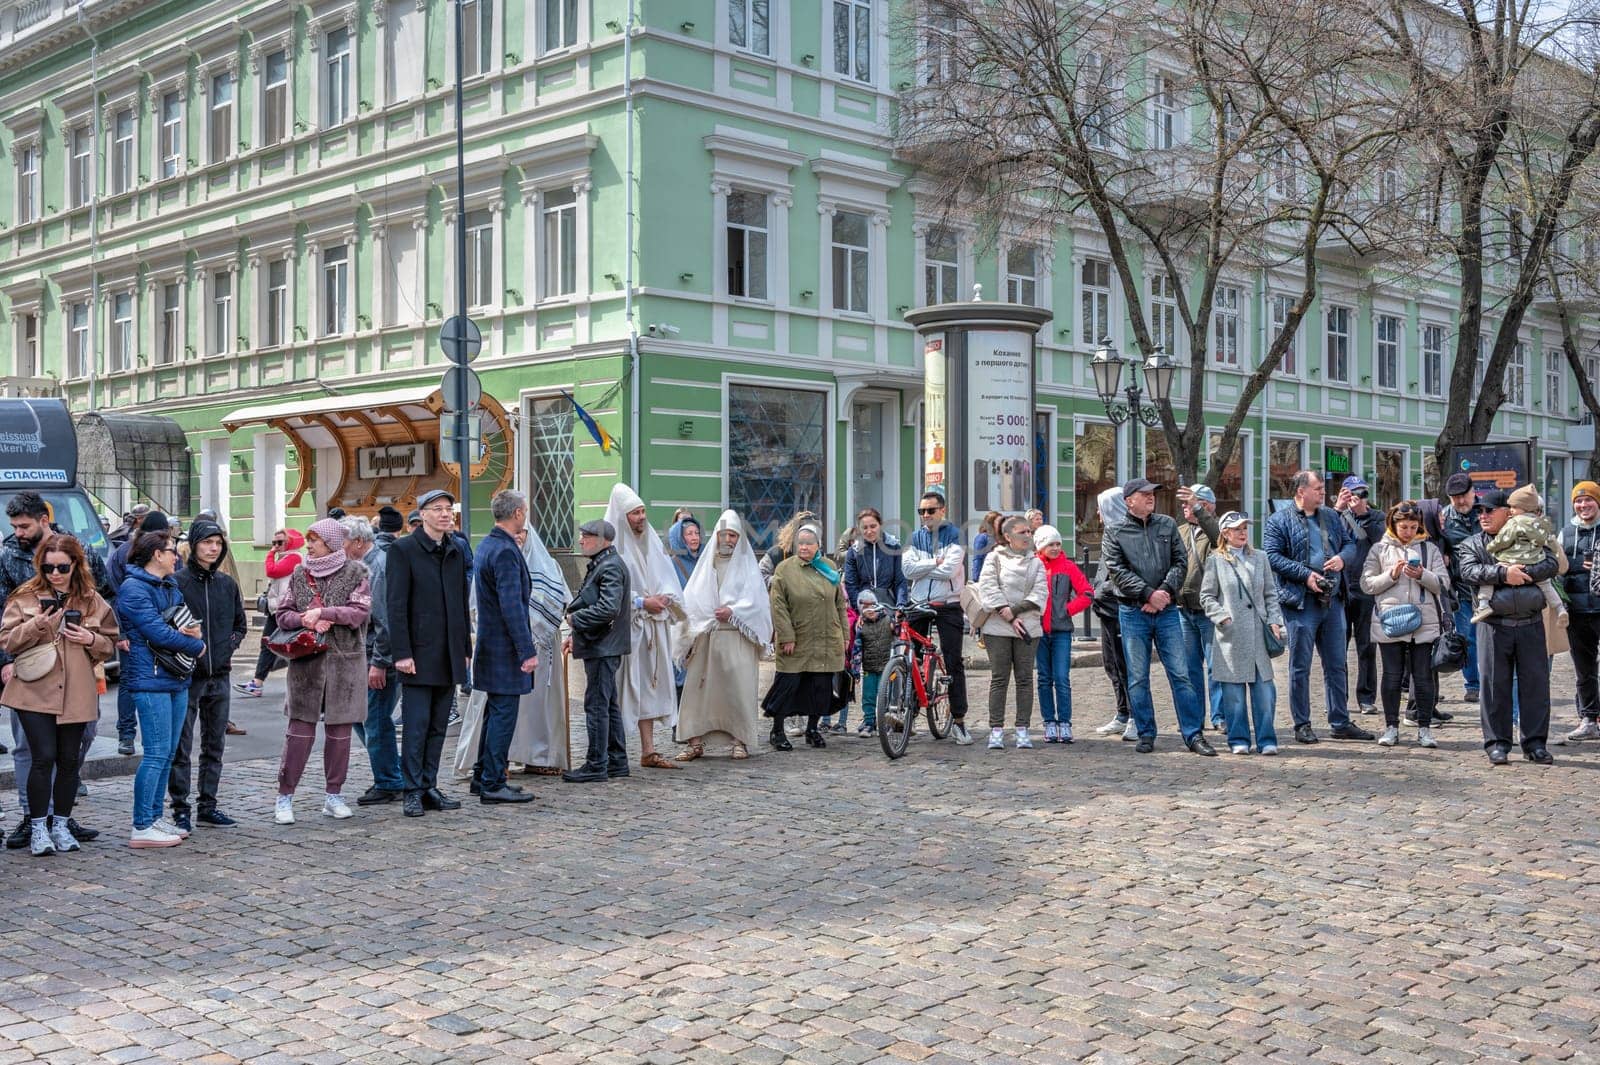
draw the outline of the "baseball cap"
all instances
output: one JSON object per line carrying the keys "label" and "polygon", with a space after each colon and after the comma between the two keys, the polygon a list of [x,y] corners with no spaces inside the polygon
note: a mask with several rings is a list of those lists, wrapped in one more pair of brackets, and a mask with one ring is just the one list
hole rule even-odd
{"label": "baseball cap", "polygon": [[432,503],[442,498],[449,500],[453,505],[456,501],[455,496],[444,489],[433,489],[423,494],[418,500],[417,508],[419,511],[426,508]]}
{"label": "baseball cap", "polygon": [[1217,498],[1215,492],[1211,487],[1204,484],[1195,484],[1189,487],[1191,492],[1196,499],[1210,506],[1214,507],[1217,503]]}
{"label": "baseball cap", "polygon": [[1481,494],[1478,501],[1486,511],[1510,506],[1510,494],[1501,489],[1491,489]]}
{"label": "baseball cap", "polygon": [[1229,511],[1219,519],[1219,525],[1222,530],[1226,530],[1246,525],[1250,522],[1248,516],[1238,511]]}
{"label": "baseball cap", "polygon": [[1358,490],[1365,490],[1370,491],[1370,487],[1366,481],[1358,475],[1349,475],[1341,482],[1341,487],[1354,492]]}
{"label": "baseball cap", "polygon": [[1451,475],[1445,481],[1444,489],[1446,496],[1455,496],[1470,493],[1473,489],[1473,483],[1469,475],[1463,472],[1458,472]]}
{"label": "baseball cap", "polygon": [[1158,484],[1141,477],[1132,479],[1124,484],[1122,491],[1124,499],[1134,494],[1145,492],[1152,492],[1160,488]]}

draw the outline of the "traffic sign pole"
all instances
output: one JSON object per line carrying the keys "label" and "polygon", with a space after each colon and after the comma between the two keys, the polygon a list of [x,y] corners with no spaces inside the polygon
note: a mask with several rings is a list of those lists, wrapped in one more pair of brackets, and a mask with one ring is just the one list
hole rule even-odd
{"label": "traffic sign pole", "polygon": [[[467,323],[467,256],[465,192],[463,79],[465,48],[464,0],[455,0],[455,76],[454,97],[455,109],[457,202],[456,223],[456,268],[458,316],[462,323]],[[456,381],[457,391],[455,409],[461,413],[457,419],[459,471],[459,502],[461,509],[461,531],[471,545],[471,465],[468,452],[467,413],[471,405],[468,401],[468,378],[466,373],[459,373]],[[469,358],[463,349],[462,365]]]}

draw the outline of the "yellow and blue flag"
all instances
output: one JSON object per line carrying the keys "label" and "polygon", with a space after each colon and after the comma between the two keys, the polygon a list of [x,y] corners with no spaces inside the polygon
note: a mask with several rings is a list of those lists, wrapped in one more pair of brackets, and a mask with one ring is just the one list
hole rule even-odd
{"label": "yellow and blue flag", "polygon": [[564,391],[560,393],[567,398],[572,405],[577,416],[588,430],[595,441],[602,449],[603,453],[609,455],[616,444],[615,439],[602,427],[598,425],[594,419],[575,399],[571,394]]}

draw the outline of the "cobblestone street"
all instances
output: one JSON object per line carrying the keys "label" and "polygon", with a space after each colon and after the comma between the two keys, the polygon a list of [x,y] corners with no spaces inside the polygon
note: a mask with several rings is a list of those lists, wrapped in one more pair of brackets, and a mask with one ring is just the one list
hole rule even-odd
{"label": "cobblestone street", "polygon": [[[128,778],[98,780],[80,818],[106,833],[81,853],[36,860],[14,850],[0,858],[10,944],[0,962],[0,1062],[576,1062],[1533,1061],[1600,1061],[1600,893],[1594,807],[1600,748],[1556,748],[1556,767],[1488,767],[1457,678],[1444,682],[1455,719],[1437,752],[1349,743],[1287,744],[1282,758],[1196,758],[1181,749],[1166,709],[1156,756],[1089,732],[1109,715],[1104,673],[1075,671],[1077,745],[997,752],[918,739],[903,762],[888,764],[874,742],[834,738],[826,750],[703,760],[678,773],[634,769],[630,780],[581,787],[525,776],[536,803],[403,819],[397,806],[362,809],[346,823],[318,817],[319,758],[302,785],[294,827],[271,824],[274,760],[229,763],[221,796],[239,829],[204,829],[176,850],[132,852],[126,846]],[[358,750],[347,795],[369,783]],[[1571,692],[1570,664],[1560,658],[1556,691]],[[973,675],[975,725],[988,676]]]}

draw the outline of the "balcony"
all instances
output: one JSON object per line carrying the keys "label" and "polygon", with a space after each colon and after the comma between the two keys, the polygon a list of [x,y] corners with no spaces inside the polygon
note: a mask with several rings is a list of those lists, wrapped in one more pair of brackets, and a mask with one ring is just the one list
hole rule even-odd
{"label": "balcony", "polygon": [[0,0],[0,72],[57,48],[82,34],[78,22],[80,7],[90,30],[94,31],[140,7],[148,5],[152,0]]}
{"label": "balcony", "polygon": [[1210,150],[1178,148],[1133,152],[1122,170],[1120,180],[1126,189],[1125,200],[1129,210],[1170,221],[1203,217],[1210,211],[1219,166],[1224,167],[1221,210],[1228,215],[1242,214],[1243,203],[1253,197],[1261,168],[1240,157],[1220,162]]}
{"label": "balcony", "polygon": [[62,393],[60,381],[52,377],[31,377],[5,376],[0,378],[0,398],[58,398]]}

